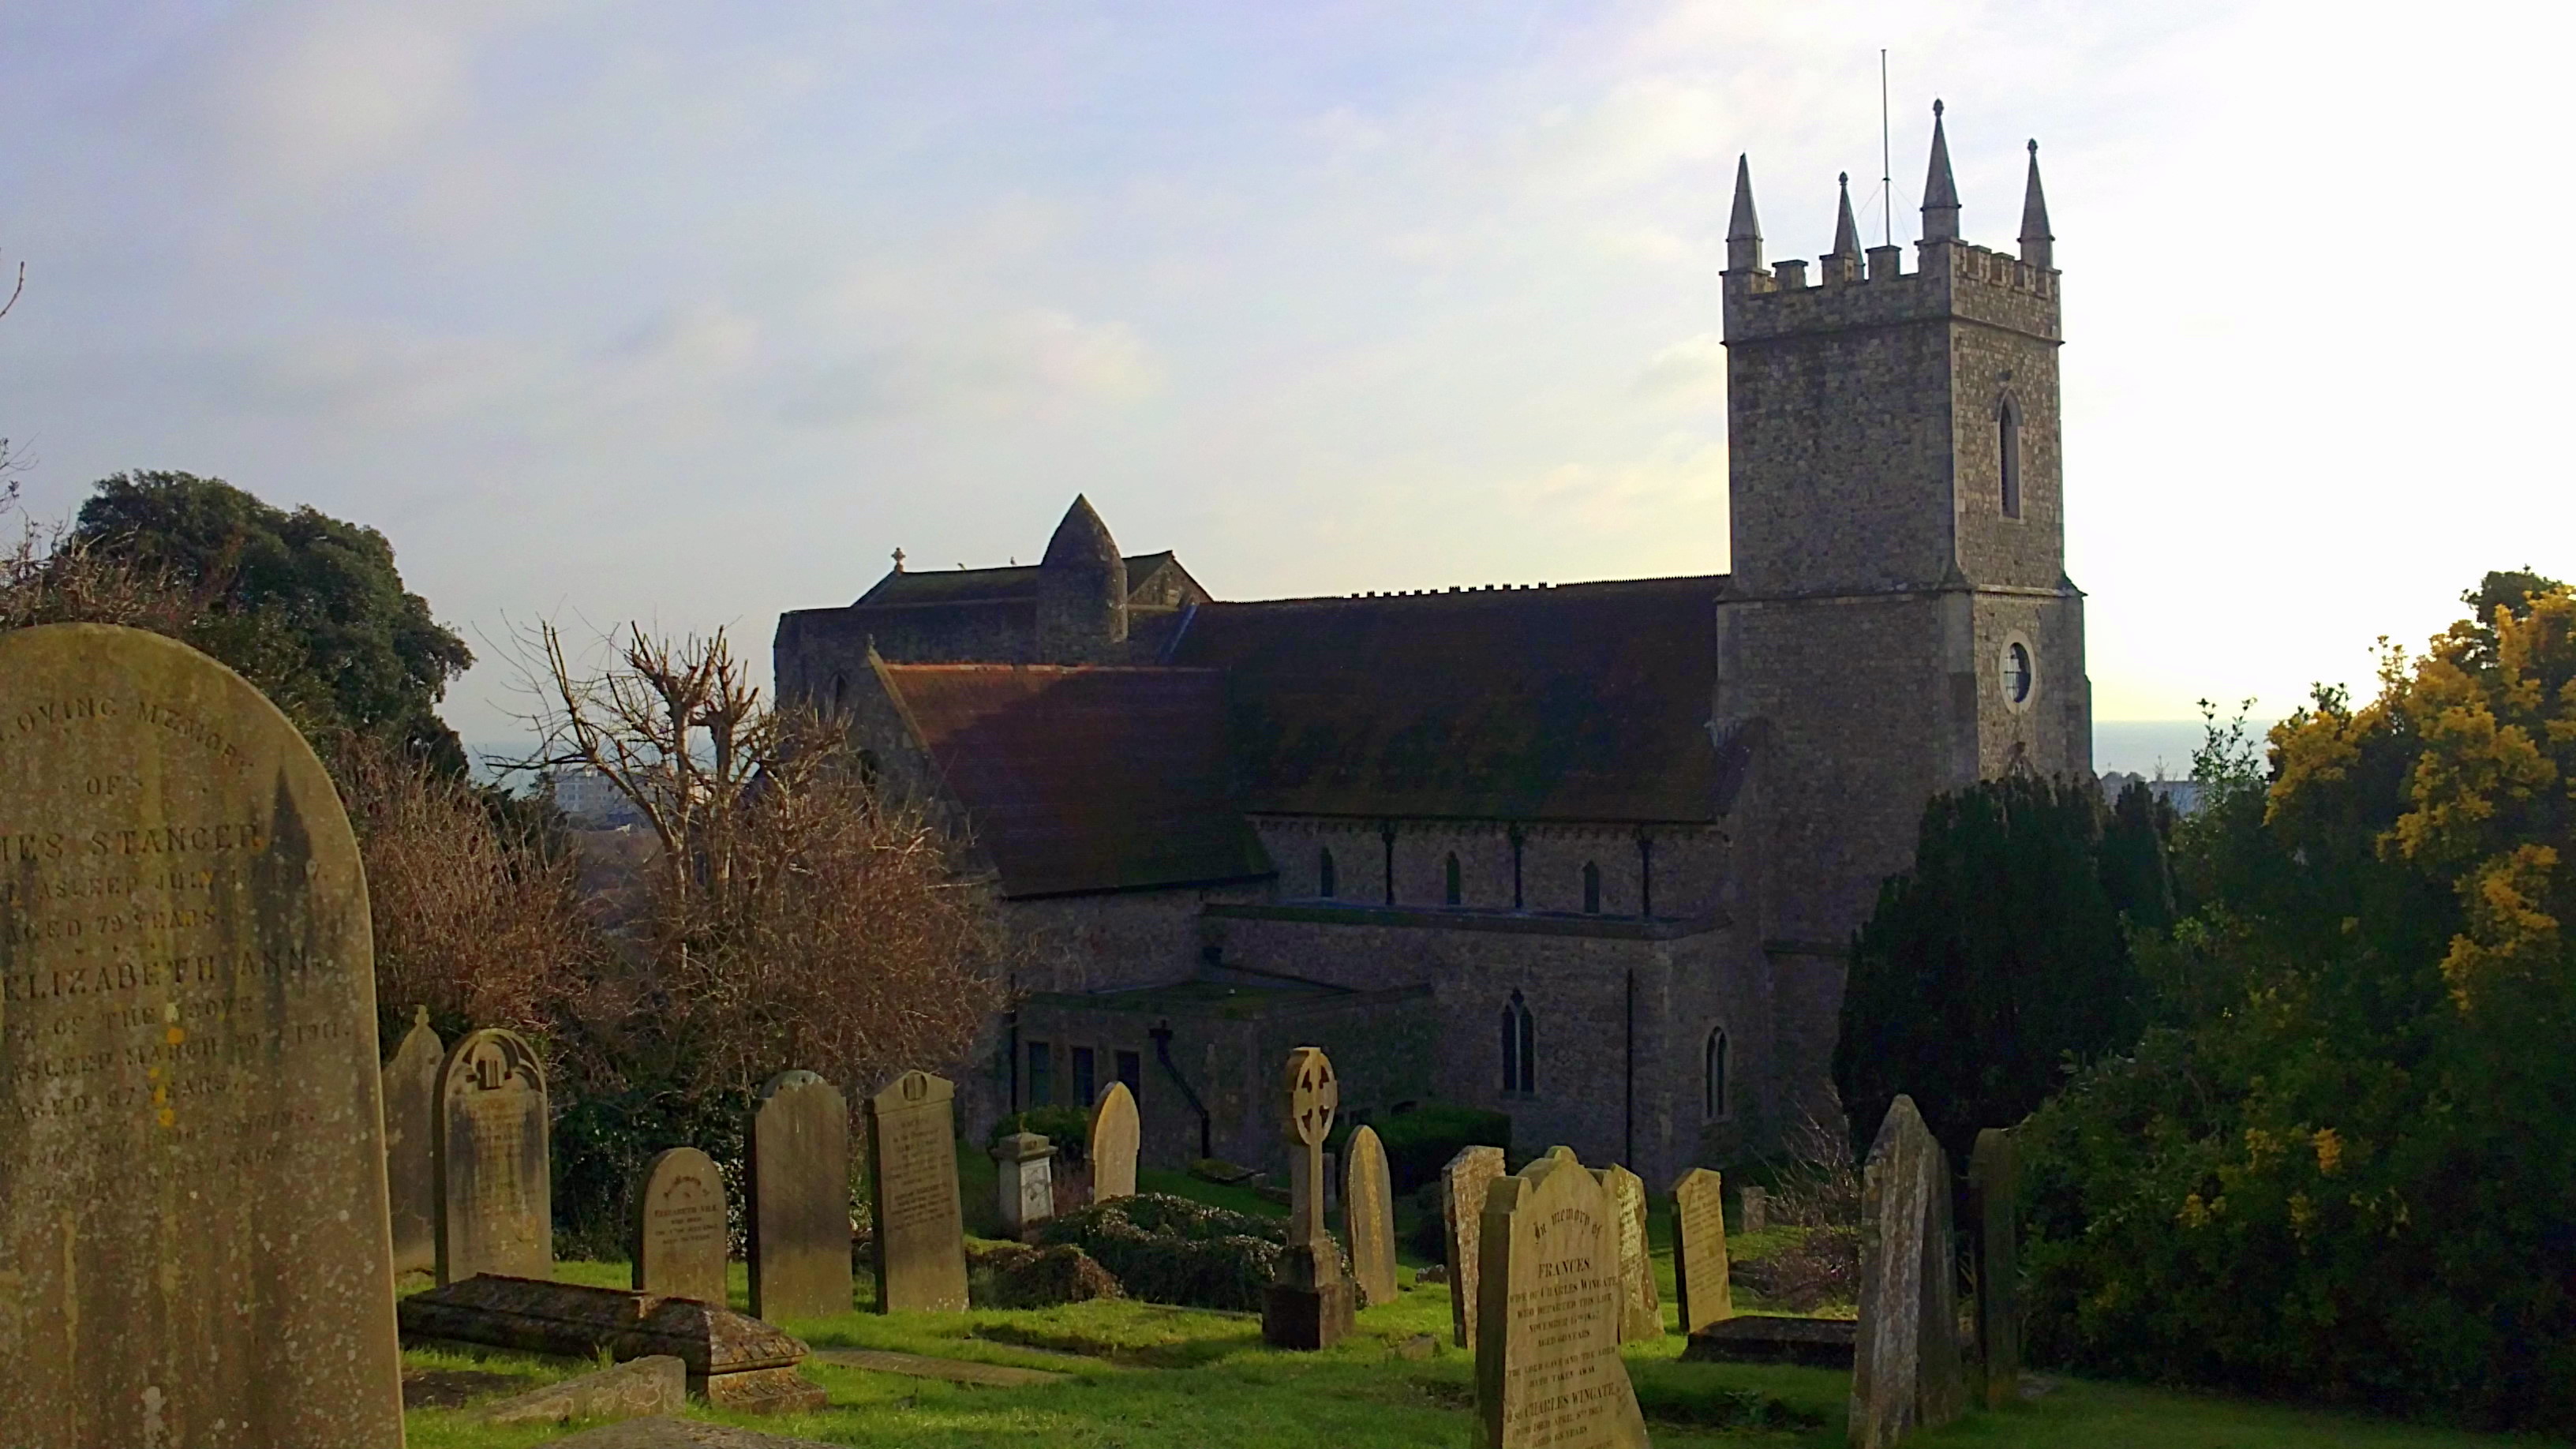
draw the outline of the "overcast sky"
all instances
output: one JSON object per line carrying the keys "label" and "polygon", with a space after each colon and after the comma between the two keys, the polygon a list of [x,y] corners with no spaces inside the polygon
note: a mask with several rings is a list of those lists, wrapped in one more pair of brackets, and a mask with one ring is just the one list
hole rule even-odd
{"label": "overcast sky", "polygon": [[1823,251],[1841,170],[1878,230],[1879,46],[1891,49],[1897,237],[1915,236],[1932,98],[1944,97],[1970,240],[2012,245],[2026,138],[2039,138],[2065,282],[2069,569],[2088,601],[2095,708],[2104,720],[2187,718],[2202,695],[2286,708],[2317,678],[2365,680],[2374,636],[2421,641],[2490,566],[2576,575],[2576,502],[2564,440],[2571,302],[2564,68],[2571,6],[2140,3],[1098,4],[145,3],[0,7],[0,259],[28,264],[26,297],[0,325],[0,430],[35,458],[22,480],[36,516],[68,514],[97,477],[126,468],[184,468],[381,528],[414,587],[485,656],[446,709],[470,741],[509,738],[511,625],[539,618],[730,630],[763,665],[777,612],[853,599],[902,547],[918,567],[1033,561],[1071,496],[1088,492],[1130,553],[1172,548],[1220,598],[1720,571],[1728,565],[1718,274],[1734,156],[1748,151],[1772,258]]}

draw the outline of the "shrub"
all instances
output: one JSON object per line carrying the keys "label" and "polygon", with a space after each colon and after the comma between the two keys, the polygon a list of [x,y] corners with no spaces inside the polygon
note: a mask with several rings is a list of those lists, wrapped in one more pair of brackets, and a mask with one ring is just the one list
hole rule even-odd
{"label": "shrub", "polygon": [[[1427,1102],[1365,1122],[1376,1131],[1386,1152],[1392,1188],[1398,1194],[1412,1192],[1438,1179],[1442,1170],[1461,1148],[1473,1145],[1489,1145],[1511,1150],[1511,1121],[1505,1113],[1437,1102]],[[1346,1121],[1337,1125],[1329,1147],[1339,1154],[1358,1123]]]}
{"label": "shrub", "polygon": [[1737,1262],[1731,1269],[1732,1279],[1770,1303],[1806,1314],[1829,1304],[1849,1304],[1857,1301],[1860,1239],[1858,1229],[1848,1226],[1804,1228],[1791,1243],[1760,1258]]}
{"label": "shrub", "polygon": [[1284,1221],[1234,1212],[1171,1195],[1139,1194],[1085,1207],[1048,1222],[1039,1232],[1040,1243],[1076,1245],[1116,1277],[1129,1296],[1147,1301],[1223,1310],[1258,1311],[1286,1241]]}
{"label": "shrub", "polygon": [[987,1148],[997,1145],[1003,1137],[1016,1132],[1027,1131],[1046,1137],[1057,1150],[1057,1162],[1067,1168],[1080,1168],[1086,1164],[1089,1113],[1081,1108],[1068,1105],[1029,1108],[1006,1116],[997,1121],[987,1136]]}
{"label": "shrub", "polygon": [[1079,1248],[1065,1243],[1042,1248],[1008,1245],[970,1245],[969,1279],[970,1301],[976,1307],[1003,1309],[1043,1308],[1087,1300],[1125,1296],[1118,1280]]}

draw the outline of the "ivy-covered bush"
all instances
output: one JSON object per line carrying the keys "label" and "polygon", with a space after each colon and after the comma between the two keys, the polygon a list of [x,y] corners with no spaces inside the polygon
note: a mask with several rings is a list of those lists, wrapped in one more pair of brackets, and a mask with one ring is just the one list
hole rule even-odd
{"label": "ivy-covered bush", "polygon": [[1227,1310],[1258,1311],[1285,1244],[1285,1221],[1234,1212],[1168,1194],[1142,1194],[1091,1205],[1051,1220],[1039,1232],[1039,1243],[1076,1245],[1118,1279],[1130,1297],[1160,1303]]}
{"label": "ivy-covered bush", "polygon": [[[1460,1149],[1472,1145],[1489,1145],[1511,1150],[1511,1119],[1504,1113],[1439,1102],[1425,1102],[1397,1111],[1369,1117],[1365,1123],[1376,1131],[1386,1154],[1393,1191],[1406,1194],[1437,1180],[1443,1168]],[[1326,1146],[1337,1154],[1343,1152],[1351,1132],[1360,1124],[1346,1119],[1338,1123]]]}
{"label": "ivy-covered bush", "polygon": [[1080,1107],[1056,1105],[1030,1108],[1000,1117],[988,1133],[986,1147],[997,1145],[1004,1136],[1026,1131],[1046,1137],[1057,1150],[1058,1161],[1070,1169],[1086,1165],[1090,1113]]}

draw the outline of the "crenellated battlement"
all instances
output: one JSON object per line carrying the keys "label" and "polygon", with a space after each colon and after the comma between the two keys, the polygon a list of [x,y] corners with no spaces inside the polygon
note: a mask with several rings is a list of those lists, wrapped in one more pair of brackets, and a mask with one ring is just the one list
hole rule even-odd
{"label": "crenellated battlement", "polygon": [[1828,255],[1811,265],[1802,259],[1725,273],[1724,336],[1731,342],[1834,329],[1955,318],[1975,320],[2055,341],[2059,336],[2061,273],[2007,253],[1965,242],[1920,241],[1915,269],[1901,270],[1902,248],[1870,247],[1865,266],[1843,255]]}

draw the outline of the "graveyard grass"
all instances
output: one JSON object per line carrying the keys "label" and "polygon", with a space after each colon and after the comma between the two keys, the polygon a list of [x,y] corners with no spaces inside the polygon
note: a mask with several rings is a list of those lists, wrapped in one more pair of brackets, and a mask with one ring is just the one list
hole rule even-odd
{"label": "graveyard grass", "polygon": [[[844,1315],[784,1323],[816,1348],[869,1348],[1064,1372],[1067,1381],[1031,1388],[988,1388],[809,1364],[805,1372],[829,1392],[829,1408],[817,1413],[752,1418],[693,1408],[697,1416],[772,1433],[876,1449],[965,1449],[969,1446],[1046,1444],[1101,1449],[1395,1449],[1395,1445],[1466,1449],[1473,1443],[1471,1356],[1451,1346],[1447,1289],[1425,1283],[1359,1315],[1356,1333],[1330,1351],[1302,1355],[1265,1348],[1256,1317],[1119,1301],[1024,1311]],[[2025,1449],[2080,1445],[2144,1449],[2494,1449],[2541,1442],[2050,1376],[2051,1391],[2004,1414],[1979,1413],[1909,1443]],[[1676,1333],[1625,1352],[1654,1443],[1672,1449],[1736,1444],[1825,1449],[1841,1444],[1847,1374],[1805,1368],[1677,1363],[1683,1340]],[[596,1367],[494,1351],[408,1350],[407,1370],[508,1376],[483,1391],[514,1392]],[[525,1449],[570,1432],[564,1428],[476,1426],[454,1410],[423,1410],[408,1415],[412,1449]],[[1145,1191],[1180,1191],[1243,1210],[1280,1211],[1254,1194],[1146,1171],[1138,1184]],[[1653,1223],[1659,1296],[1669,1329],[1674,1315],[1670,1225],[1660,1204]],[[561,1262],[559,1279],[624,1288],[626,1264]],[[1731,1239],[1736,1257],[1756,1260],[1788,1238],[1779,1232]],[[961,1150],[967,1193],[989,1187],[990,1162]],[[1428,1335],[1432,1356],[1411,1360],[1395,1350]],[[731,1264],[734,1306],[747,1305],[743,1265]],[[870,1302],[874,1286],[861,1271],[857,1301]],[[1738,1311],[1761,1306],[1738,1289]]]}

